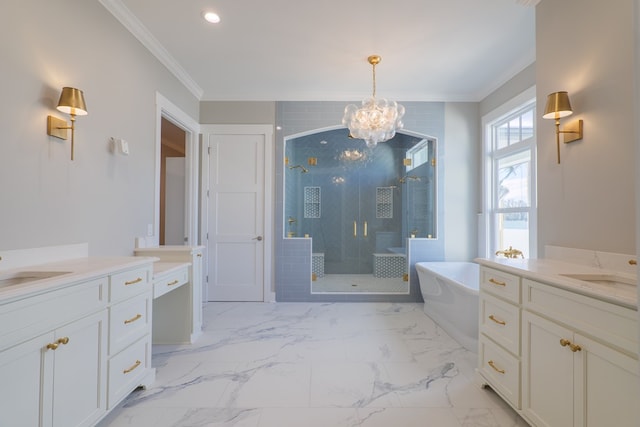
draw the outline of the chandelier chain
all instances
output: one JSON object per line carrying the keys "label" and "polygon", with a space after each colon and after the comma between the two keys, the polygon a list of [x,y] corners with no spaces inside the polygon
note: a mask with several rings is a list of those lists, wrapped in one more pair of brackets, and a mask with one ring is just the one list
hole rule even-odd
{"label": "chandelier chain", "polygon": [[376,96],[376,65],[374,62],[372,65],[372,70],[373,92],[372,90],[373,98],[377,97]]}

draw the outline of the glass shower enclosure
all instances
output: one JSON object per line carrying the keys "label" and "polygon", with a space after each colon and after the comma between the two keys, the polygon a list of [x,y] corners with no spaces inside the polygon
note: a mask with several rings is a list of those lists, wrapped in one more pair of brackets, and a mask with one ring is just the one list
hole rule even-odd
{"label": "glass shower enclosure", "polygon": [[398,133],[393,139],[368,149],[362,140],[348,138],[347,130],[340,128],[285,139],[284,184],[284,238],[312,238],[312,292],[343,292],[408,293],[406,250],[408,238],[436,238],[436,176],[435,172],[436,142],[434,138],[421,135]]}

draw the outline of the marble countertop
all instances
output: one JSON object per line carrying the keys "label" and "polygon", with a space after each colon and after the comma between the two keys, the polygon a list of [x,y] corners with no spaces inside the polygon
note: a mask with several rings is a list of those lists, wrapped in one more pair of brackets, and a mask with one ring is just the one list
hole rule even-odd
{"label": "marble countertop", "polygon": [[89,257],[77,258],[53,262],[30,265],[12,269],[0,270],[0,280],[20,274],[46,272],[63,272],[65,273],[51,277],[32,280],[19,284],[0,286],[0,303],[3,303],[52,290],[58,287],[62,287],[103,276],[116,271],[142,266],[158,259],[154,257],[128,256],[130,257]]}
{"label": "marble countertop", "polygon": [[[638,299],[637,276],[634,274],[609,270],[550,259],[531,259],[479,258],[474,260],[481,265],[494,268],[533,280],[545,283],[574,292],[636,310],[638,306]],[[566,274],[605,275],[612,275],[627,280],[632,280],[636,285],[623,284],[617,285],[604,284],[567,277]]]}

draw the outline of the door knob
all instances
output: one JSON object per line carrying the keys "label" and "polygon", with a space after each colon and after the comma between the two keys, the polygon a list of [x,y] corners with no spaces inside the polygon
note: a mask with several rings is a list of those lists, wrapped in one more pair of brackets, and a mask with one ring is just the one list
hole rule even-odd
{"label": "door knob", "polygon": [[254,238],[253,239],[253,240],[262,241],[263,239],[263,237],[262,236],[258,236]]}

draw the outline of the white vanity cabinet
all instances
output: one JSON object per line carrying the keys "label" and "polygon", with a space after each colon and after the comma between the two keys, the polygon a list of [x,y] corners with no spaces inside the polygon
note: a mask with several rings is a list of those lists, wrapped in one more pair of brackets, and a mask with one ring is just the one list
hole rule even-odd
{"label": "white vanity cabinet", "polygon": [[48,293],[0,305],[0,323],[3,327],[0,336],[0,426],[54,426],[67,427],[92,425],[106,413],[106,353],[107,319],[106,302],[103,298],[107,278],[105,277]]}
{"label": "white vanity cabinet", "polygon": [[[176,263],[189,263],[188,274],[188,284],[175,291],[171,291],[165,295],[160,296],[164,291],[157,292],[160,297],[153,303],[159,305],[157,312],[159,324],[168,324],[173,320],[159,317],[171,316],[172,311],[176,312],[178,318],[184,318],[182,311],[186,310],[186,316],[189,320],[187,325],[188,331],[188,343],[194,343],[202,332],[203,284],[203,256],[204,246],[183,246],[172,245],[147,248],[135,248],[135,254],[139,256],[146,256],[158,258],[161,262]],[[182,302],[181,294],[188,291],[186,307]],[[159,289],[166,289],[164,285],[160,284]],[[176,285],[181,284],[181,279],[177,277],[179,281]],[[177,279],[172,278],[171,282]]]}
{"label": "white vanity cabinet", "polygon": [[478,371],[488,384],[515,408],[520,409],[520,318],[521,306],[520,277],[488,267],[480,268],[479,351]]}
{"label": "white vanity cabinet", "polygon": [[[0,426],[23,427],[76,427],[93,426],[137,386],[151,384],[155,373],[151,366],[151,278],[152,258],[123,257],[102,259],[98,258],[75,259],[45,266],[66,272],[51,280],[42,280],[38,283],[0,288]],[[37,265],[29,269],[39,270]]]}
{"label": "white vanity cabinet", "polygon": [[152,295],[151,269],[150,265],[113,274],[110,278],[109,287],[109,343],[108,376],[108,409],[112,408],[138,386],[150,382],[146,377],[153,374],[151,368]]}
{"label": "white vanity cabinet", "polygon": [[478,372],[483,384],[488,384],[533,426],[561,427],[597,427],[611,425],[618,427],[637,426],[640,380],[638,372],[638,312],[632,308],[582,292],[574,292],[573,288],[560,286],[552,280],[533,280],[525,275],[516,274],[514,268],[504,271],[488,262],[480,268],[480,328]]}
{"label": "white vanity cabinet", "polygon": [[639,385],[637,351],[637,311],[530,280],[523,279],[524,302],[522,337],[523,355],[523,414],[537,426],[599,426],[608,425],[615,420],[616,427],[637,426],[638,418],[637,410]]}

